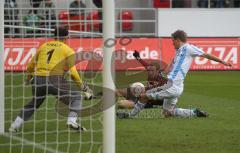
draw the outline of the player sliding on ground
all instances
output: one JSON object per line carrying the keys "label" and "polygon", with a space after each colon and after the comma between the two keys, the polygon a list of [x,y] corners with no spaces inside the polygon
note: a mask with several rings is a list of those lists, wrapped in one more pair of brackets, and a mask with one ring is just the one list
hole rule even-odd
{"label": "player sliding on ground", "polygon": [[22,124],[32,116],[34,112],[44,101],[47,95],[50,94],[55,95],[62,102],[69,105],[69,112],[67,122],[67,127],[71,128],[78,131],[87,131],[84,127],[78,124],[77,125],[77,120],[78,114],[81,108],[81,95],[77,92],[72,91],[69,83],[65,80],[64,75],[67,66],[68,67],[71,77],[76,83],[80,90],[92,92],[82,81],[76,69],[75,64],[75,60],[74,51],[67,45],[64,42],[68,36],[68,30],[63,28],[56,28],[54,33],[55,37],[55,41],[50,41],[45,43],[38,48],[36,55],[32,58],[27,67],[28,78],[27,81],[32,83],[32,93],[33,97],[31,101],[22,109],[9,129],[9,132],[18,132]]}
{"label": "player sliding on ground", "polygon": [[[136,60],[142,64],[147,72],[147,84],[145,88],[145,90],[148,90],[153,88],[157,86],[161,86],[165,84],[167,80],[167,79],[163,77],[162,73],[164,69],[166,66],[162,64],[160,65],[159,61],[155,61],[150,63],[150,64],[141,59],[139,54],[136,50],[133,54]],[[117,96],[122,96],[127,99],[126,100],[122,100],[118,102],[118,108],[125,108],[129,109],[133,108],[135,103],[137,102],[138,98],[135,97],[132,93],[130,89],[130,87],[126,88],[117,90]],[[155,105],[159,105],[162,106],[163,102],[162,98],[158,100],[149,100],[149,101],[145,106],[145,108],[152,108],[154,104]]]}
{"label": "player sliding on ground", "polygon": [[198,56],[206,58],[220,63],[226,66],[231,66],[231,64],[224,61],[212,55],[205,53],[200,49],[193,45],[187,43],[187,34],[181,30],[177,30],[172,34],[172,38],[173,44],[176,50],[176,53],[173,61],[171,64],[169,72],[167,76],[168,77],[168,81],[166,85],[152,89],[147,91],[141,95],[139,100],[129,114],[123,113],[118,113],[117,116],[121,118],[127,118],[132,117],[139,113],[144,107],[149,100],[153,100],[164,99],[163,108],[163,115],[166,117],[174,116],[175,117],[194,117],[192,116],[200,117],[207,117],[208,113],[195,108],[196,109],[187,109],[175,107],[179,98],[183,91],[184,85],[184,80],[190,67],[194,57]]}

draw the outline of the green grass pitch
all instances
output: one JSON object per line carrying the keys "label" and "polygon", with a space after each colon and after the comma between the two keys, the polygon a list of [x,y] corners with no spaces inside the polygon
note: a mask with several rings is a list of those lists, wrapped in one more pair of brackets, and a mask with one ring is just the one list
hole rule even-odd
{"label": "green grass pitch", "polygon": [[[185,81],[185,88],[183,94],[179,100],[178,107],[199,107],[209,112],[210,118],[158,118],[154,117],[150,118],[138,118],[126,120],[116,120],[116,147],[117,153],[210,153],[235,153],[240,152],[240,72],[236,71],[224,72],[210,71],[212,72],[190,72]],[[63,152],[74,153],[78,152],[85,153],[97,153],[101,150],[102,128],[102,119],[101,114],[81,119],[82,124],[91,130],[87,133],[81,134],[67,130],[65,124],[66,118],[54,112],[55,101],[54,97],[49,97],[41,107],[35,114],[32,119],[25,123],[21,133],[13,136],[7,134],[0,136],[0,153],[42,153]],[[5,78],[5,126],[6,130],[21,108],[31,97],[31,91],[30,87],[23,87],[24,76],[19,73],[6,73]],[[117,75],[118,83],[127,82],[120,71]],[[150,111],[156,111],[156,113],[160,113],[158,109]],[[98,76],[97,81],[102,80]]]}

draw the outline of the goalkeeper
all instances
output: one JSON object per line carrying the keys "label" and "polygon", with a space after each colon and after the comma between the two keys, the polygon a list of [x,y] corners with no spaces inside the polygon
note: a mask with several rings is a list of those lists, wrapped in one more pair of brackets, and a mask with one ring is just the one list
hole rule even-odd
{"label": "goalkeeper", "polygon": [[86,130],[82,125],[77,124],[77,120],[78,114],[81,108],[81,96],[79,92],[75,92],[70,89],[70,84],[65,80],[64,76],[66,68],[69,70],[71,77],[80,89],[85,92],[87,91],[93,93],[82,81],[76,69],[75,64],[75,59],[74,52],[69,46],[64,43],[68,35],[68,30],[64,28],[56,28],[54,32],[55,40],[47,42],[40,46],[37,50],[36,55],[32,58],[27,67],[27,74],[28,72],[27,82],[32,82],[32,93],[33,97],[31,101],[26,105],[22,109],[9,129],[9,132],[18,132],[22,124],[32,116],[35,110],[39,108],[44,101],[47,95],[50,94],[55,95],[60,101],[69,106],[69,112],[67,122],[67,127],[81,132]]}
{"label": "goalkeeper", "polygon": [[[167,82],[167,80],[162,74],[164,66],[162,63],[161,65],[157,62],[151,62],[150,64],[141,59],[139,54],[136,50],[133,54],[133,55],[138,62],[142,64],[147,72],[147,84],[145,88],[145,90],[148,90],[154,88],[158,86],[161,86]],[[126,88],[122,89],[118,89],[117,91],[117,95],[119,96],[122,96],[126,98],[126,100],[122,100],[119,102],[118,103],[118,107],[121,108],[126,108],[130,109],[134,107],[135,103],[138,99],[131,93],[130,88]],[[149,100],[149,101],[145,106],[145,108],[151,108],[155,105],[159,105],[162,106],[163,102],[163,100]]]}

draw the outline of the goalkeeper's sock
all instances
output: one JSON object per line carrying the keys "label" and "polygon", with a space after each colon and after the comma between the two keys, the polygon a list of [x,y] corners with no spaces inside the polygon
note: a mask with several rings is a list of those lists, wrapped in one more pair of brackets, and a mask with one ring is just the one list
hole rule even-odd
{"label": "goalkeeper's sock", "polygon": [[173,116],[182,117],[192,117],[196,116],[195,109],[189,109],[175,108],[173,112]]}
{"label": "goalkeeper's sock", "polygon": [[67,123],[70,122],[76,123],[77,121],[77,116],[78,116],[76,112],[72,111],[70,111],[68,117]]}
{"label": "goalkeeper's sock", "polygon": [[11,128],[15,129],[19,129],[22,125],[24,122],[24,121],[21,117],[17,116],[15,120],[11,125]]}
{"label": "goalkeeper's sock", "polygon": [[146,104],[145,103],[141,103],[139,100],[134,106],[134,107],[129,114],[130,117],[132,117],[136,115],[143,109],[144,109],[144,108]]}

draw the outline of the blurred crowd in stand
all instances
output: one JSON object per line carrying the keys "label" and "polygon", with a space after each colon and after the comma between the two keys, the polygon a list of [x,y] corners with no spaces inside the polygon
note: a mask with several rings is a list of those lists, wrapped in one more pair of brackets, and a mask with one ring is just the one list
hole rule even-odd
{"label": "blurred crowd in stand", "polygon": [[[97,10],[91,11],[93,12],[86,11],[87,5],[81,0],[75,0],[69,1],[69,9],[64,11],[57,11],[57,10],[52,0],[26,0],[29,4],[30,8],[21,8],[21,12],[18,5],[21,3],[14,0],[5,0],[4,7],[4,24],[6,25],[4,29],[6,34],[5,37],[16,37],[21,36],[23,38],[22,33],[26,34],[25,38],[30,34],[37,36],[37,34],[42,34],[43,32],[41,28],[53,29],[57,24],[61,24],[70,27],[68,28],[74,30],[78,30],[97,31],[102,32],[102,22],[101,24],[102,16],[102,0],[92,0],[92,3]],[[198,8],[240,8],[240,0],[149,0],[152,1],[151,5],[155,8]],[[134,19],[134,13],[130,10],[119,13],[119,19],[132,20]],[[125,22],[126,23],[121,23],[124,30],[132,30],[133,26],[129,21]],[[91,24],[82,22],[82,23],[78,20],[94,20]],[[35,28],[15,28],[19,26],[33,27]],[[74,20],[77,22],[69,22],[69,20]],[[25,14],[21,13],[25,10]],[[48,31],[44,31],[45,34]],[[138,0],[142,3],[143,1]],[[59,22],[55,21],[59,20]]]}

